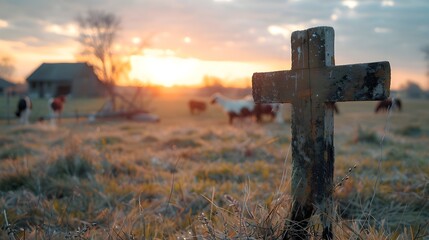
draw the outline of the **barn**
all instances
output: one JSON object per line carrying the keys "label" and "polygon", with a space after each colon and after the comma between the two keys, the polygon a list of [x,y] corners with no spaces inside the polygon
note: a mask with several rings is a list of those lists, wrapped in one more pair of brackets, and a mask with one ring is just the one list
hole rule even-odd
{"label": "barn", "polygon": [[34,97],[45,98],[54,97],[60,95],[65,95],[69,97],[97,97],[104,96],[106,92],[106,88],[96,75],[92,67],[86,63],[82,62],[77,63],[42,63],[26,80],[28,84],[28,90],[29,96]]}
{"label": "barn", "polygon": [[0,78],[0,95],[4,94],[6,93],[8,89],[10,89],[15,86],[15,84],[1,77]]}

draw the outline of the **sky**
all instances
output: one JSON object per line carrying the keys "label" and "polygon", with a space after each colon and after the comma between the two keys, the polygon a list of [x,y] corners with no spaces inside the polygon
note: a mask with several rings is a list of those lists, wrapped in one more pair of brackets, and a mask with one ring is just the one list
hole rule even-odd
{"label": "sky", "polygon": [[429,88],[425,58],[422,48],[429,45],[429,0],[423,0],[161,0],[0,0],[0,57],[9,55],[13,59],[15,70],[13,77],[16,81],[22,81],[43,62],[73,62],[79,50],[78,35],[76,20],[77,16],[84,15],[90,10],[98,10],[113,13],[121,19],[121,29],[115,45],[115,51],[120,52],[144,44],[145,48],[131,56],[132,67],[131,78],[154,84],[161,84],[169,86],[177,84],[187,85],[200,83],[204,75],[215,76],[226,79],[227,84],[243,84],[249,86],[253,72],[260,72],[290,69],[290,60],[291,56],[290,39],[292,32],[318,26],[332,26],[335,31],[335,64],[340,65],[381,61],[390,61],[392,72],[391,88],[396,90],[410,80],[419,84],[424,88]]}

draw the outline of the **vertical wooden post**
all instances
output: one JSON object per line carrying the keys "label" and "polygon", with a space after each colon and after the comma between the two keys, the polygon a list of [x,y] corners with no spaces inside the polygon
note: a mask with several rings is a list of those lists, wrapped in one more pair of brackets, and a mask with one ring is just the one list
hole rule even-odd
{"label": "vertical wooden post", "polygon": [[[296,98],[292,102],[292,153],[293,157],[292,164],[292,193],[294,197],[291,214],[291,219],[297,227],[291,228],[289,238],[294,239],[307,239],[307,234],[306,228],[310,217],[317,209],[321,216],[323,227],[323,239],[333,239],[331,220],[333,214],[331,209],[334,155],[333,138],[333,109],[325,107],[325,100],[317,90],[304,83],[309,92],[307,98]],[[334,65],[334,30],[329,28],[317,28],[306,31],[300,31],[292,33],[292,70],[297,70],[307,76],[297,80],[309,81],[314,76],[310,76],[309,68],[316,68]],[[321,82],[326,79],[316,79]]]}
{"label": "vertical wooden post", "polygon": [[319,27],[293,32],[291,41],[292,49],[292,69],[288,71],[280,71],[264,73],[254,73],[252,79],[253,96],[256,103],[292,103],[292,177],[291,186],[293,201],[291,212],[291,224],[288,220],[288,230],[283,239],[308,239],[308,224],[311,216],[315,214],[319,215],[322,227],[322,239],[333,239],[332,223],[333,219],[333,200],[334,148],[333,138],[334,130],[333,109],[327,106],[339,101],[365,101],[386,99],[390,92],[390,64],[386,62],[379,62],[339,66],[335,66],[334,53],[334,30],[330,27]]}

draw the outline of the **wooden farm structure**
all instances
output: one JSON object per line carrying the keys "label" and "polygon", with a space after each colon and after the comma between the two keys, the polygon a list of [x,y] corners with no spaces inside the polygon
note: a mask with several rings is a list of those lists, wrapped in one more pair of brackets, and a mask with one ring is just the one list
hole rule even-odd
{"label": "wooden farm structure", "polygon": [[29,96],[33,97],[44,98],[56,97],[57,96],[62,95],[74,97],[84,97],[88,98],[105,96],[106,94],[104,83],[100,81],[94,71],[93,67],[84,62],[80,62],[76,63],[42,63],[26,80],[29,86],[28,91]]}
{"label": "wooden farm structure", "polygon": [[11,91],[9,90],[12,89],[16,84],[13,83],[5,79],[0,76],[0,95],[6,94]]}

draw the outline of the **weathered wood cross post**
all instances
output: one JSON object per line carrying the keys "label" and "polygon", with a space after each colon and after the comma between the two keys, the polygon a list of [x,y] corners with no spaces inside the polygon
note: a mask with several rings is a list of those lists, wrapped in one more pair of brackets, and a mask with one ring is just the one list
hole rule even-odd
{"label": "weathered wood cross post", "polygon": [[292,103],[292,181],[291,186],[293,198],[291,217],[293,224],[289,225],[290,229],[284,239],[308,239],[307,227],[309,219],[313,214],[319,214],[323,228],[322,239],[333,239],[332,223],[333,217],[333,202],[332,195],[334,186],[333,181],[334,168],[333,119],[333,110],[328,105],[338,101],[352,101],[381,100],[387,98],[390,93],[390,66],[388,62],[379,62],[338,66],[334,66],[334,29],[330,27],[318,27],[292,33],[291,41],[292,53],[292,69],[288,71],[280,71],[264,73],[254,73],[252,78],[253,96],[256,103]]}

